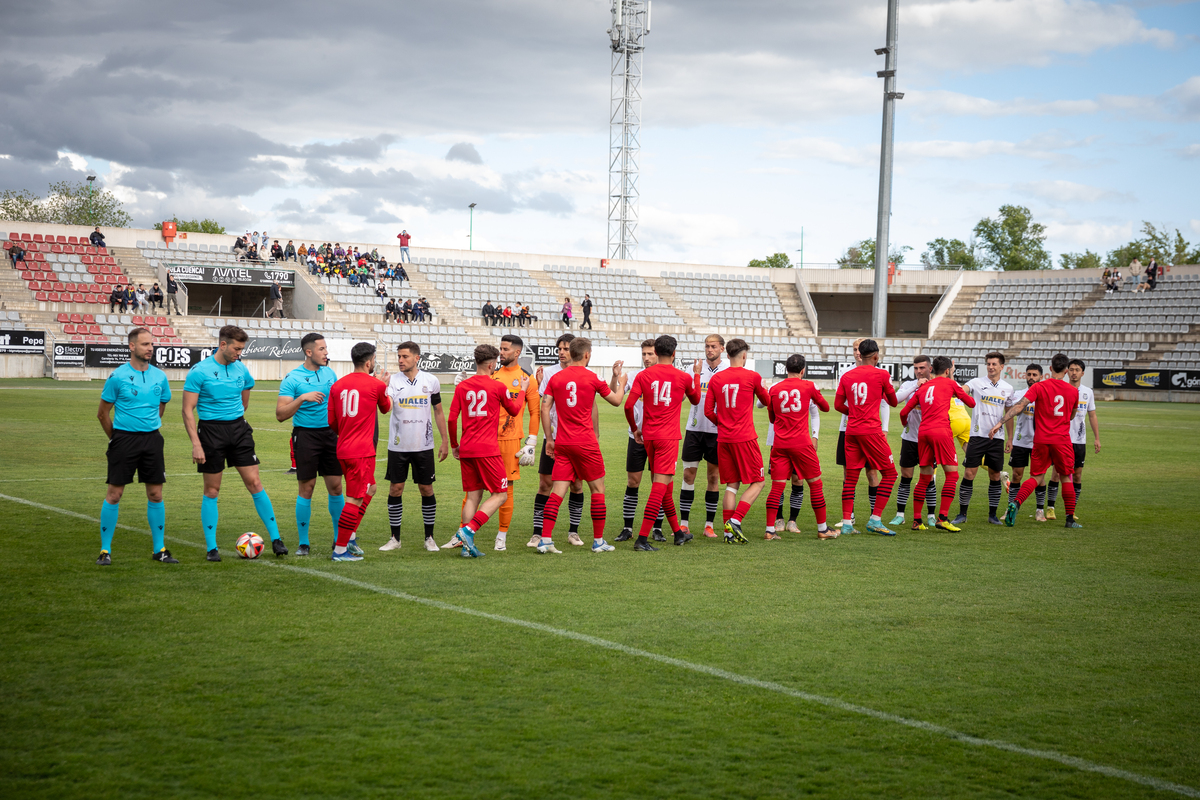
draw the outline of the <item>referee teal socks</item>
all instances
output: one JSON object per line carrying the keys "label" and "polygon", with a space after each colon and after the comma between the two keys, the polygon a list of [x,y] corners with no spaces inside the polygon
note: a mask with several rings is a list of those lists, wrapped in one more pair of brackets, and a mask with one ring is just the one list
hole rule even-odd
{"label": "referee teal socks", "polygon": [[269,496],[264,488],[257,493],[251,495],[256,511],[261,519],[269,534],[272,541],[279,539],[280,536],[273,508]]}
{"label": "referee teal socks", "polygon": [[295,513],[296,518],[299,544],[303,546],[309,545],[309,526],[311,519],[311,499],[297,496],[296,500]]}
{"label": "referee teal socks", "polygon": [[340,517],[345,503],[345,498],[343,494],[331,495],[328,498],[328,511],[332,519],[335,536],[339,526]]}
{"label": "referee teal socks", "polygon": [[114,533],[119,517],[119,504],[109,504],[106,499],[102,504],[102,508],[100,517],[101,539],[101,547],[102,551],[111,553],[111,545]]}
{"label": "referee teal socks", "polygon": [[219,517],[218,499],[203,495],[201,509],[201,519],[207,550],[217,549],[217,529]]}
{"label": "referee teal socks", "polygon": [[151,530],[153,545],[153,552],[157,553],[165,548],[165,507],[163,501],[155,502],[147,501],[147,520]]}

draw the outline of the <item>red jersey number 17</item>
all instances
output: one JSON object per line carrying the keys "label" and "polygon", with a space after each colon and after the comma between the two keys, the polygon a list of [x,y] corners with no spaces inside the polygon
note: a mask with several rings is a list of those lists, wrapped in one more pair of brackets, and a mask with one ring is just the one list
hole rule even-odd
{"label": "red jersey number 17", "polygon": [[729,408],[736,408],[737,397],[740,387],[738,384],[726,384],[721,387],[723,392],[725,405]]}

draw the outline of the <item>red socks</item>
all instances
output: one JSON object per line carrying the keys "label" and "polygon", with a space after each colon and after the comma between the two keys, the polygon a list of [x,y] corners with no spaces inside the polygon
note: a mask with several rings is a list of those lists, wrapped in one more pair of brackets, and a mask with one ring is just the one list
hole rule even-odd
{"label": "red socks", "polygon": [[680,530],[680,526],[675,504],[673,498],[673,481],[665,484],[666,488],[663,498],[662,506],[667,522],[671,527],[672,532]]}
{"label": "red socks", "polygon": [[779,507],[787,481],[773,481],[769,495],[767,500],[766,521],[767,526],[773,529],[777,519]]}
{"label": "red socks", "polygon": [[887,470],[883,472],[881,481],[877,488],[875,502],[872,512],[874,516],[880,517],[885,510],[893,488],[897,478],[897,473],[894,467],[889,466]]}
{"label": "red socks", "polygon": [[822,480],[818,479],[809,484],[810,494],[810,503],[813,509],[818,525],[823,524],[827,522],[827,512]]}
{"label": "red socks", "polygon": [[850,519],[853,513],[856,486],[861,470],[846,468],[842,490],[842,497],[843,519],[846,520]]}
{"label": "red socks", "polygon": [[335,545],[343,548],[347,546],[362,519],[365,508],[351,503],[346,503],[340,515],[338,525],[338,533]]}
{"label": "red socks", "polygon": [[594,530],[594,539],[602,539],[606,520],[606,512],[605,495],[593,493],[590,499],[590,509]]}
{"label": "red socks", "polygon": [[1071,476],[1066,476],[1061,484],[1061,490],[1067,515],[1073,517],[1076,509],[1076,502],[1077,498],[1074,483],[1070,480]]}
{"label": "red socks", "polygon": [[542,537],[545,539],[552,539],[553,531],[557,519],[557,515],[563,499],[561,496],[551,493],[546,502],[543,513],[543,526]]}
{"label": "red socks", "polygon": [[914,519],[920,520],[921,510],[925,503],[926,494],[927,488],[933,476],[921,473],[919,476],[917,484],[913,492],[912,499],[912,506],[914,510]]}
{"label": "red socks", "polygon": [[734,510],[726,509],[723,508],[722,511],[723,518],[723,522],[729,522],[733,518],[734,514]]}
{"label": "red socks", "polygon": [[488,520],[490,516],[479,510],[474,516],[466,525],[472,534],[476,533]]}
{"label": "red socks", "polygon": [[[1022,483],[1015,501],[1019,507],[1037,488],[1037,481],[1035,477],[1031,477]],[[1072,485],[1072,496],[1074,494]],[[1064,491],[1064,501],[1065,499],[1065,489]]]}
{"label": "red socks", "polygon": [[744,501],[739,501],[739,502],[736,508],[732,513],[732,519],[733,519],[740,523],[748,512],[750,508],[750,504]]}
{"label": "red socks", "polygon": [[645,507],[643,521],[637,536],[644,538],[648,536],[660,510],[664,505],[668,484],[652,483],[649,497]]}
{"label": "red socks", "polygon": [[944,482],[941,492],[939,511],[939,517],[947,517],[953,499],[956,491],[958,480],[958,474],[956,470],[951,472],[946,472]]}

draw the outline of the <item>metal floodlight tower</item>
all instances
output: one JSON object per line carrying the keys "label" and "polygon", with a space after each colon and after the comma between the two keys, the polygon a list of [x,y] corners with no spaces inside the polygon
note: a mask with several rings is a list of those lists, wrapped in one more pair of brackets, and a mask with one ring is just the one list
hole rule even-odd
{"label": "metal floodlight tower", "polygon": [[608,228],[608,258],[613,259],[633,259],[636,253],[638,219],[642,60],[644,37],[650,32],[650,0],[612,0],[612,26],[609,31],[612,55],[611,79]]}
{"label": "metal floodlight tower", "polygon": [[875,262],[873,309],[872,320],[872,336],[877,339],[887,336],[887,304],[889,249],[889,227],[891,211],[895,100],[903,99],[903,93],[895,92],[897,59],[898,0],[888,0],[886,46],[875,50],[876,55],[886,55],[885,69],[877,72],[877,76],[885,79],[884,91],[881,153]]}

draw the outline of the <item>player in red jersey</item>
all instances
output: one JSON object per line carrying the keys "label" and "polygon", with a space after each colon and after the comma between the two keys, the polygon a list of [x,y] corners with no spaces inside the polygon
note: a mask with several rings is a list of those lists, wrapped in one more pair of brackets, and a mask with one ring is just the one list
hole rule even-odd
{"label": "player in red jersey", "polygon": [[1076,499],[1073,480],[1075,466],[1074,449],[1070,436],[1070,423],[1076,411],[1079,391],[1064,378],[1069,365],[1069,358],[1060,352],[1051,358],[1051,375],[1029,387],[1022,398],[1008,410],[1001,421],[994,426],[990,435],[994,437],[1004,424],[1017,416],[1026,405],[1034,403],[1034,435],[1030,478],[1023,483],[1015,499],[1009,502],[1004,521],[1009,528],[1014,525],[1019,507],[1035,489],[1045,484],[1047,472],[1052,465],[1060,479],[1067,514],[1065,528],[1082,528],[1074,519]]}
{"label": "player in red jersey", "polygon": [[591,496],[591,514],[594,532],[592,551],[597,553],[615,550],[602,538],[606,516],[604,476],[605,471],[593,418],[596,394],[604,398],[610,405],[619,406],[624,398],[628,376],[622,373],[623,361],[614,362],[610,383],[606,384],[594,373],[587,368],[591,355],[591,341],[576,337],[569,345],[570,363],[547,381],[542,404],[542,419],[549,419],[551,410],[556,411],[558,422],[555,439],[546,443],[546,455],[554,460],[551,494],[544,508],[542,537],[537,553],[561,553],[553,544],[552,535],[561,502],[572,482],[578,480],[587,482]]}
{"label": "player in red jersey", "polygon": [[350,350],[354,371],[332,384],[328,400],[328,423],[337,438],[336,454],[345,477],[346,504],[339,517],[337,537],[332,557],[333,561],[360,561],[363,557],[347,549],[376,491],[375,479],[377,418],[375,410],[387,414],[392,406],[386,391],[390,376],[385,369],[379,378],[374,377],[376,349],[371,343],[359,342]]}
{"label": "player in red jersey", "polygon": [[836,392],[834,408],[848,417],[845,441],[845,477],[842,493],[843,516],[841,533],[850,533],[854,530],[850,518],[853,511],[855,486],[863,467],[874,468],[882,473],[871,515],[866,527],[869,532],[892,536],[894,532],[885,527],[880,516],[886,505],[897,476],[892,453],[880,421],[879,410],[881,400],[894,408],[898,402],[889,373],[876,367],[880,355],[877,343],[871,339],[865,339],[857,346],[863,363],[842,376]]}
{"label": "player in red jersey", "polygon": [[[523,412],[525,394],[529,385],[529,376],[523,373],[518,380],[519,391],[510,397],[507,386],[492,377],[500,351],[492,345],[479,345],[474,352],[476,374],[456,385],[450,411],[448,432],[454,457],[460,461],[462,486],[466,496],[462,509],[462,525],[456,535],[462,544],[462,557],[480,557],[483,553],[474,545],[474,535],[507,499],[508,474],[499,446],[499,428],[501,407],[509,416],[516,417]],[[462,441],[458,437],[458,417],[463,416]],[[491,494],[480,503],[485,489]]]}
{"label": "player in red jersey", "polygon": [[[754,405],[756,397],[765,407],[770,402],[759,373],[744,368],[749,346],[743,339],[732,339],[725,345],[730,366],[710,378],[704,401],[704,415],[717,426],[718,471],[726,486],[723,502],[725,543],[748,543],[741,530],[741,522],[765,483],[764,467],[754,422]],[[739,503],[736,492],[742,483],[747,484]]]}
{"label": "player in red jersey", "polygon": [[974,408],[977,401],[951,378],[954,366],[949,357],[937,356],[932,361],[931,370],[934,376],[915,390],[900,414],[902,424],[907,427],[910,413],[920,405],[920,427],[918,433],[918,448],[920,475],[914,494],[913,507],[917,509],[912,526],[913,530],[923,530],[920,511],[925,502],[926,490],[939,463],[943,468],[945,475],[938,515],[935,528],[957,533],[961,529],[950,523],[947,516],[958,479],[958,461],[953,434],[949,420],[949,411],[952,400],[957,398],[970,408]]}
{"label": "player in red jersey", "polygon": [[810,433],[810,403],[826,413],[831,408],[818,388],[810,381],[803,379],[807,362],[803,355],[793,353],[786,361],[787,377],[768,390],[769,401],[767,405],[769,418],[774,427],[775,438],[770,457],[770,474],[772,486],[767,502],[767,538],[781,538],[773,530],[784,490],[793,473],[806,481],[810,489],[810,500],[818,526],[818,539],[837,538],[838,532],[828,530],[820,464]]}
{"label": "player in red jersey", "polygon": [[[673,366],[677,340],[670,335],[661,335],[653,342],[657,362],[638,373],[625,400],[625,415],[636,443],[644,445],[652,478],[652,485],[641,528],[634,546],[638,551],[654,551],[658,549],[649,544],[648,534],[661,509],[674,533],[674,545],[681,545],[692,539],[692,534],[681,529],[673,500],[673,481],[680,438],[680,418],[684,396],[694,405],[700,404],[700,362],[696,361],[691,376]],[[642,427],[639,433],[634,406],[642,399]]]}

